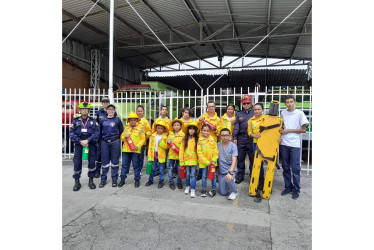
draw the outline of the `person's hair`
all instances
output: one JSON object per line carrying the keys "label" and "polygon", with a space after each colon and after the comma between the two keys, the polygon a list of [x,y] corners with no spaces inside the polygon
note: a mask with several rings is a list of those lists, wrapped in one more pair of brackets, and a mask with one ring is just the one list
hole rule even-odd
{"label": "person's hair", "polygon": [[191,109],[187,107],[186,107],[182,109],[182,115],[183,117],[183,113],[186,111],[190,112],[189,113],[190,118],[192,115]]}
{"label": "person's hair", "polygon": [[230,107],[231,106],[234,110],[235,113],[235,105],[233,104],[229,104],[228,106],[227,104],[226,110],[227,112],[228,107]]}
{"label": "person's hair", "polygon": [[189,129],[192,128],[195,130],[195,134],[193,136],[195,139],[195,150],[197,151],[198,138],[197,129],[195,126],[188,126],[187,129],[184,139],[184,145],[185,149],[187,149],[188,143],[189,139],[188,141],[189,135]]}
{"label": "person's hair", "polygon": [[228,128],[224,128],[220,130],[220,136],[222,132],[227,131],[229,132],[229,135],[231,135],[231,133],[229,129]]}
{"label": "person's hair", "polygon": [[264,108],[262,103],[261,103],[257,103],[253,106],[260,106],[263,110]]}
{"label": "person's hair", "polygon": [[167,110],[168,109],[166,105],[162,105],[160,109],[161,111],[163,107],[164,109],[164,106]]}
{"label": "person's hair", "polygon": [[142,108],[143,110],[144,111],[145,111],[144,107],[142,105],[138,105],[136,109],[137,111],[138,108]]}
{"label": "person's hair", "polygon": [[210,132],[210,126],[207,124],[203,124],[202,128],[201,126],[201,131],[202,131],[204,127],[208,127]]}
{"label": "person's hair", "polygon": [[209,103],[213,103],[215,106],[215,102],[214,101],[210,101],[206,104],[208,105]]}
{"label": "person's hair", "polygon": [[296,102],[295,97],[291,95],[287,95],[285,98],[284,102],[286,102],[286,100],[291,99],[295,100],[293,101]]}
{"label": "person's hair", "polygon": [[154,127],[156,128],[156,133],[157,131],[157,127],[160,126],[164,129],[163,133],[164,131],[165,133],[165,127],[163,126],[158,124]]}
{"label": "person's hair", "polygon": [[[181,122],[177,120],[177,121],[172,122],[172,127],[173,127],[174,124],[175,123],[179,123],[181,126],[182,129],[182,123]],[[173,133],[174,131],[175,133],[174,128],[172,128],[173,130]]]}

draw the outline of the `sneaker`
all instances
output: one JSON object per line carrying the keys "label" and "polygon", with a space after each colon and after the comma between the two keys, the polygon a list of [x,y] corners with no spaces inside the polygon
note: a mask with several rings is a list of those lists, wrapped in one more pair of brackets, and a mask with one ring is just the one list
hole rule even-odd
{"label": "sneaker", "polygon": [[119,184],[118,183],[118,187],[122,187],[125,183],[125,180],[121,180]]}
{"label": "sneaker", "polygon": [[216,195],[216,190],[212,189],[214,190],[212,190],[208,192],[208,196],[212,198]]}
{"label": "sneaker", "polygon": [[178,190],[179,189],[183,189],[183,187],[182,183],[177,183]]}
{"label": "sneaker", "polygon": [[135,188],[138,188],[140,186],[140,182],[138,179],[137,182],[136,180],[134,184]]}
{"label": "sneaker", "polygon": [[288,189],[286,189],[282,191],[281,195],[283,196],[288,194],[292,191]]}
{"label": "sneaker", "polygon": [[191,187],[187,186],[184,192],[187,196],[188,195],[190,190],[190,188]]}
{"label": "sneaker", "polygon": [[191,193],[190,197],[193,198],[195,198],[196,197],[195,193],[195,189],[191,189]]}
{"label": "sneaker", "polygon": [[153,184],[153,182],[152,181],[148,181],[145,185],[145,186],[149,186]]}
{"label": "sneaker", "polygon": [[204,188],[201,192],[201,197],[206,197],[207,195],[206,196],[207,193],[205,189]]}
{"label": "sneaker", "polygon": [[106,181],[101,181],[100,185],[99,183],[99,188],[103,188],[106,184]]}
{"label": "sneaker", "polygon": [[140,172],[140,176],[142,176],[142,172]]}
{"label": "sneaker", "polygon": [[254,201],[258,203],[261,202],[262,198],[263,192],[259,190],[258,191],[257,189],[256,194]]}
{"label": "sneaker", "polygon": [[238,194],[239,193],[235,193],[233,192],[229,195],[228,199],[231,200],[235,200],[237,198]]}
{"label": "sneaker", "polygon": [[292,197],[292,199],[298,199],[299,195],[298,192],[293,192]]}
{"label": "sneaker", "polygon": [[162,183],[161,181],[158,185],[158,188],[162,188],[164,185],[163,181]]}
{"label": "sneaker", "polygon": [[235,181],[236,184],[240,184],[244,179],[243,177],[237,177]]}
{"label": "sneaker", "polygon": [[175,190],[175,185],[173,184],[169,184],[170,188],[170,189]]}
{"label": "sneaker", "polygon": [[112,185],[112,187],[117,187],[117,182],[113,182]]}

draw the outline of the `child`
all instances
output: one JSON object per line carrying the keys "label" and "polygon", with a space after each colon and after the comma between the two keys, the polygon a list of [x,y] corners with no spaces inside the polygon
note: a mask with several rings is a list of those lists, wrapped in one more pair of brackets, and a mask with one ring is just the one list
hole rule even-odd
{"label": "child", "polygon": [[[250,119],[248,121],[248,135],[253,138],[253,150],[255,156],[257,141],[261,136],[259,130],[261,118],[263,114],[263,105],[260,103],[256,103],[254,106],[254,111],[255,115]],[[259,178],[259,182],[256,195],[255,202],[261,202],[263,192],[264,178],[264,174],[263,163],[261,163],[261,166]]]}
{"label": "child", "polygon": [[141,152],[139,156],[140,172],[140,174],[144,163],[144,154],[146,146],[146,142],[151,135],[152,134],[152,130],[148,121],[144,116],[144,107],[141,105],[139,105],[136,110],[136,112],[140,120],[139,124],[140,123],[142,125],[145,132],[145,137],[146,135],[145,141],[142,147],[141,148]]}
{"label": "child", "polygon": [[[229,129],[231,134],[232,134],[234,127],[234,125],[236,118],[234,111],[235,113],[235,107],[233,104],[229,104],[226,109],[226,113],[221,117],[220,122],[221,120],[221,125],[220,129],[227,128]],[[233,140],[232,135],[230,139],[232,142]],[[222,140],[220,139],[219,139],[220,141]]]}
{"label": "child", "polygon": [[[141,148],[145,141],[145,133],[143,127],[140,122],[140,119],[135,112],[131,112],[127,119],[127,124],[121,136],[121,140],[123,141],[122,155],[122,159],[121,180],[118,186],[121,187],[125,184],[125,180],[129,171],[131,162],[132,161],[134,172],[135,188],[138,188],[140,184],[140,173],[141,169],[139,156],[141,153]],[[130,138],[135,146],[135,150],[131,150],[129,145],[127,141],[128,138]]]}
{"label": "child", "polygon": [[169,148],[168,159],[169,159],[168,170],[169,185],[172,190],[176,189],[175,188],[173,180],[173,168],[176,168],[178,173],[177,178],[177,185],[178,189],[182,189],[183,188],[182,184],[182,180],[180,179],[179,166],[179,156],[172,147],[171,144],[174,143],[180,150],[182,140],[185,135],[183,131],[182,132],[183,123],[182,121],[176,118],[171,122],[171,126],[168,138],[167,139],[167,143]]}
{"label": "child", "polygon": [[160,172],[159,183],[158,188],[162,188],[164,184],[165,171],[166,151],[167,147],[168,149],[167,142],[167,136],[168,128],[164,121],[160,120],[161,121],[155,122],[155,129],[153,134],[151,135],[149,144],[148,153],[148,161],[153,161],[152,172],[150,176],[149,175],[149,180],[145,186],[149,186],[153,184],[153,180],[157,166],[159,165]]}
{"label": "child", "polygon": [[[185,166],[186,170],[186,188],[184,192],[187,196],[190,190],[190,184],[191,184],[191,198],[196,197],[195,191],[196,185],[196,170],[198,162],[197,154],[198,132],[198,128],[196,122],[192,122],[188,127],[184,127],[183,132],[185,133],[185,137],[182,141],[179,155],[180,165]],[[192,178],[191,183],[190,183],[190,178]]]}
{"label": "child", "polygon": [[[295,98],[292,96],[286,96],[285,103],[288,109],[281,112],[281,117],[283,120],[284,128],[280,130],[281,136],[280,150],[282,157],[282,162],[283,174],[285,185],[285,189],[280,195],[285,195],[293,191],[292,198],[296,200],[299,196],[300,188],[300,173],[301,169],[300,162],[300,143],[301,145],[300,133],[306,133],[306,127],[309,123],[305,115],[302,111],[295,109]],[[292,174],[293,184],[291,178],[291,168],[292,170]]]}
{"label": "child", "polygon": [[[206,193],[207,181],[207,176],[209,168],[209,165],[217,166],[218,152],[217,143],[214,137],[210,135],[210,126],[207,124],[203,124],[198,143],[197,150],[198,156],[199,166],[202,170],[202,186],[201,197],[206,197],[207,191]],[[215,196],[216,192],[216,175],[214,172],[214,180],[212,180],[212,190],[208,194],[211,198]]]}

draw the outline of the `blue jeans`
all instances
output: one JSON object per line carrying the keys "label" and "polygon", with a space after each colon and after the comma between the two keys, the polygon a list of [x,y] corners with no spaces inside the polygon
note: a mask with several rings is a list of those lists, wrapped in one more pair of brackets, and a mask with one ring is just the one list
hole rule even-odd
{"label": "blue jeans", "polygon": [[[285,189],[299,193],[300,191],[300,173],[301,169],[300,160],[300,148],[284,146],[285,145],[280,145],[282,158],[282,162],[283,174],[285,185]],[[292,171],[292,178],[293,182],[292,184],[291,177],[291,169]]]}
{"label": "blue jeans", "polygon": [[[186,187],[189,186],[192,188],[190,189],[195,189],[196,187],[196,170],[197,166],[185,166],[186,168]],[[190,177],[191,179],[191,186],[190,183]]]}
{"label": "blue jeans", "polygon": [[[207,178],[209,167],[209,166],[205,168],[202,168],[202,188],[206,190],[207,186]],[[212,189],[216,190],[216,174],[214,174],[214,180],[211,180],[212,184]]]}
{"label": "blue jeans", "polygon": [[149,181],[153,182],[153,179],[157,168],[159,168],[160,173],[159,182],[159,183],[163,183],[164,182],[165,174],[165,163],[159,163],[157,159],[154,159],[152,168],[152,172],[150,176],[149,177]]}
{"label": "blue jeans", "polygon": [[235,178],[236,172],[234,172],[232,181],[227,181],[225,177],[227,175],[225,174],[219,174],[218,178],[219,184],[219,191],[220,195],[224,196],[228,195],[232,192],[236,193],[238,192],[235,183]]}
{"label": "blue jeans", "polygon": [[139,158],[139,154],[135,153],[126,152],[122,152],[122,163],[121,176],[120,174],[121,180],[125,180],[129,171],[131,163],[132,160],[132,163],[134,171],[134,180],[136,181],[140,180],[140,171]]}
{"label": "blue jeans", "polygon": [[175,168],[177,168],[178,175],[177,178],[177,183],[182,183],[182,180],[180,179],[179,168],[179,160],[169,159],[168,166],[168,172],[169,184],[174,184],[173,177],[173,173]]}
{"label": "blue jeans", "polygon": [[118,178],[119,162],[121,150],[121,140],[119,139],[117,140],[112,142],[108,142],[102,141],[101,144],[101,149],[102,167],[102,171],[101,180],[106,182],[107,178],[107,174],[109,171],[110,163],[112,164],[111,167],[112,167],[111,171],[112,181],[116,183]]}

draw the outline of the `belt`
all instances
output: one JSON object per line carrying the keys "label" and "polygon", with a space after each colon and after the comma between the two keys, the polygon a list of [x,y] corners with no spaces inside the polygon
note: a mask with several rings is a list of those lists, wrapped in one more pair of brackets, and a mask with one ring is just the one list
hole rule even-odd
{"label": "belt", "polygon": [[111,139],[102,139],[102,141],[107,142],[113,142],[121,138],[119,136]]}

